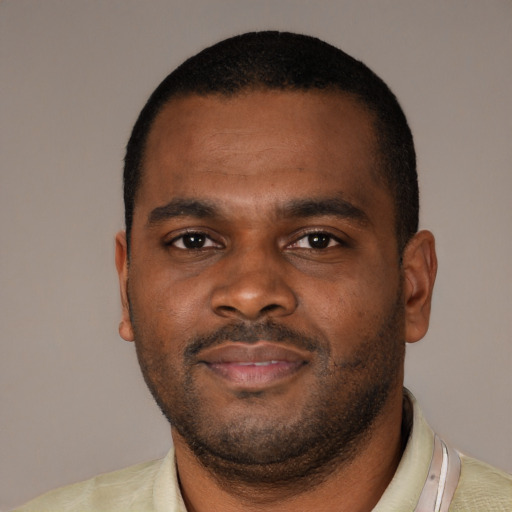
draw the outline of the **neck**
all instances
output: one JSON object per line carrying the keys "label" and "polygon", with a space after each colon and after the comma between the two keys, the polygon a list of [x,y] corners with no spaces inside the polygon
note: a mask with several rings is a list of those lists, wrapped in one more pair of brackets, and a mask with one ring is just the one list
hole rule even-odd
{"label": "neck", "polygon": [[290,484],[262,485],[244,482],[227,481],[212,473],[199,462],[179,434],[173,432],[178,471],[182,494],[187,507],[187,512],[209,512],[214,511],[233,512],[241,510],[247,511],[292,512],[299,510],[363,512],[372,510],[379,500],[392,478],[399,463],[403,448],[401,432],[402,416],[402,394],[396,393],[376,420],[366,438],[359,447],[355,456],[348,461],[336,462],[322,474],[317,473],[314,477]]}

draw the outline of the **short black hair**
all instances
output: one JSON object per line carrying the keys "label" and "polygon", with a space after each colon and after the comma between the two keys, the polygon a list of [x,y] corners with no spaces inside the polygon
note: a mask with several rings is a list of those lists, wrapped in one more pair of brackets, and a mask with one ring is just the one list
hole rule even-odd
{"label": "short black hair", "polygon": [[366,109],[373,114],[375,130],[380,156],[379,171],[394,200],[397,241],[400,253],[418,228],[419,202],[415,152],[413,138],[405,116],[395,96],[384,82],[364,64],[337,48],[314,37],[286,32],[266,31],[247,33],[224,40],[204,50],[187,60],[165,78],[152,94],[142,110],[135,124],[127,145],[124,169],[124,194],[127,241],[129,249],[135,201],[143,174],[145,149],[148,136],[157,115],[171,98],[180,96],[221,94],[229,97],[246,90],[257,89],[305,91],[316,90],[333,90],[350,94],[357,98]]}

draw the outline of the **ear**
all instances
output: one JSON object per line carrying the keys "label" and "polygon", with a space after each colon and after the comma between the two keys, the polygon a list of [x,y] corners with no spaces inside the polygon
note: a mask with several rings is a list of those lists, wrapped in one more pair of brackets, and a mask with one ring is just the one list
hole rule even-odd
{"label": "ear", "polygon": [[128,295],[127,291],[128,269],[128,255],[126,239],[126,235],[124,231],[120,231],[116,236],[115,241],[116,245],[115,252],[115,261],[119,279],[121,299],[122,311],[121,321],[119,325],[119,333],[122,338],[127,341],[133,341],[134,339],[133,331],[130,317]]}
{"label": "ear", "polygon": [[405,325],[405,338],[407,342],[412,343],[422,339],[428,329],[431,307],[432,293],[437,270],[437,261],[434,236],[428,231],[419,231],[408,243],[404,251],[402,266],[404,274]]}

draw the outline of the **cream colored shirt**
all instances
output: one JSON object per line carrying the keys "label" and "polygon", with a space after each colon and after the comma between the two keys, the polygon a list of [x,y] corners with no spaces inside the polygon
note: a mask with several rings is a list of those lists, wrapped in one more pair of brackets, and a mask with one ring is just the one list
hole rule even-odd
{"label": "cream colored shirt", "polygon": [[[13,512],[187,512],[178,485],[173,448],[165,458],[131,467],[118,471],[101,475],[89,480],[52,491],[30,502]],[[431,465],[433,455],[435,435],[424,419],[421,412],[412,395],[407,394],[413,405],[413,426],[403,455],[392,481],[372,512],[438,512],[439,508],[434,496],[433,504],[425,508],[418,504],[424,488],[428,486],[427,480],[433,480]],[[460,478],[448,511],[453,512],[512,512],[512,476],[474,459],[458,454],[460,458]]]}

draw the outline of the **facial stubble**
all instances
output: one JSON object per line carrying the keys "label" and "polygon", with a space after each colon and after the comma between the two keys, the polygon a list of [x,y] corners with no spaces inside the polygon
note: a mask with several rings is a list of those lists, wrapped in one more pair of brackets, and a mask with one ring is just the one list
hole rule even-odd
{"label": "facial stubble", "polygon": [[[188,340],[184,345],[181,366],[155,349],[173,341],[150,339],[150,335],[141,327],[131,306],[131,314],[139,363],[146,382],[162,412],[200,462],[220,481],[243,485],[271,487],[279,486],[292,488],[307,479],[308,488],[319,483],[341,465],[349,464],[364,446],[378,417],[387,403],[391,392],[401,382],[405,349],[403,338],[403,301],[401,290],[392,308],[373,331],[362,339],[358,347],[347,360],[333,361],[329,344],[319,337],[312,337],[270,321],[254,324],[241,323],[228,325],[215,332]],[[314,373],[316,384],[307,390],[310,394],[297,415],[283,419],[248,414],[236,416],[223,423],[215,413],[206,406],[201,388],[196,382],[191,354],[203,348],[229,340],[250,343],[263,339],[294,344],[311,351],[314,355]],[[266,398],[265,393],[244,393],[236,398],[245,402],[250,412],[252,403],[259,412]]]}

